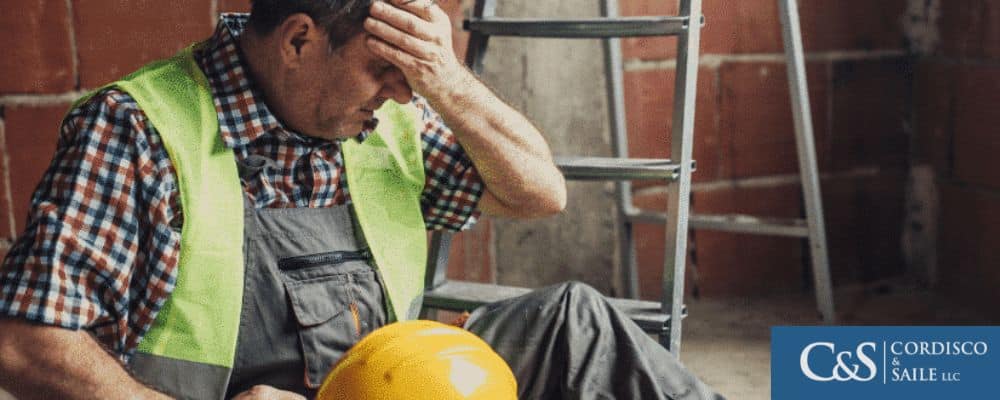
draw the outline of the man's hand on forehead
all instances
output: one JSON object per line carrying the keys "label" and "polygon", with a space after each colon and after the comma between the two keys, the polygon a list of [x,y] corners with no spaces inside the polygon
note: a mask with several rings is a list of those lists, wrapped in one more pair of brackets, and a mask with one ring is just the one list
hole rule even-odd
{"label": "man's hand on forehead", "polygon": [[452,29],[449,17],[433,0],[391,0],[384,2],[376,2],[372,4],[369,17],[365,21],[364,26],[371,36],[366,40],[370,51],[396,66],[404,75],[407,81],[416,91],[429,97],[448,89],[447,85],[455,73],[464,71],[464,67],[455,57],[452,47]]}

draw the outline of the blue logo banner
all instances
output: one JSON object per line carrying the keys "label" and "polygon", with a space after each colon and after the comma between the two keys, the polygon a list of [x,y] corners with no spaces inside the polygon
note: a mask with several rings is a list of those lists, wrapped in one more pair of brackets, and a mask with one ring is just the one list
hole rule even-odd
{"label": "blue logo banner", "polygon": [[830,399],[946,399],[968,396],[979,398],[1000,398],[1000,327],[834,327],[813,326],[809,327],[771,327],[771,388],[773,400]]}

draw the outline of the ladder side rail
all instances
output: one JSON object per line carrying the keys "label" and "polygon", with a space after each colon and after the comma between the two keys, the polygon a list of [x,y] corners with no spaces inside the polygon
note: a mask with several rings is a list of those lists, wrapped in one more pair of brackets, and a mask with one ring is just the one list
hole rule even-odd
{"label": "ladder side rail", "polygon": [[454,234],[455,233],[439,230],[432,231],[428,249],[429,249],[425,277],[425,290],[429,290],[438,287],[446,282],[450,248]]}
{"label": "ladder side rail", "polygon": [[[428,255],[425,273],[425,291],[429,291],[446,283],[447,279],[448,260],[453,233],[442,231],[433,231],[428,244]],[[468,42],[465,63],[478,76],[482,71],[482,64],[488,42],[488,36],[480,33],[472,33]],[[496,0],[476,0],[474,7],[474,13],[475,17],[491,16],[495,14]],[[422,307],[421,318],[427,318],[432,319],[436,317],[436,311],[426,307]]]}
{"label": "ladder side rail", "polygon": [[[684,293],[684,276],[686,264],[686,252],[692,166],[693,132],[698,69],[699,65],[700,24],[689,24],[687,31],[678,37],[677,67],[675,79],[675,91],[672,129],[671,134],[671,159],[680,161],[679,178],[667,188],[666,241],[664,263],[663,298],[662,303],[663,311],[672,315],[681,315]],[[671,318],[666,348],[679,356],[680,349],[682,318]],[[702,0],[680,0],[680,15],[687,16],[691,20],[702,15]],[[665,339],[661,335],[661,343]]]}
{"label": "ladder side rail", "polygon": [[832,324],[835,320],[831,278],[829,269],[824,220],[810,106],[807,85],[798,11],[796,0],[778,0],[779,4],[791,99],[803,195],[805,204],[814,282],[818,306],[824,322]]}
{"label": "ladder side rail", "polygon": [[[604,51],[604,61],[606,81],[606,92],[611,133],[611,141],[612,151],[616,158],[628,158],[628,146],[623,87],[623,65],[620,38],[607,38],[602,40]],[[623,295],[628,298],[639,299],[638,278],[638,270],[634,244],[632,224],[626,216],[632,206],[631,183],[627,181],[615,181],[618,225],[622,231],[617,235],[619,244],[621,272],[620,276]],[[617,0],[601,0],[601,16],[609,18],[619,17],[618,4]]]}
{"label": "ladder side rail", "polygon": [[[471,32],[466,52],[465,63],[478,77],[483,73],[483,60],[487,51],[489,35],[479,32]],[[496,0],[476,0],[473,11],[474,18],[490,17],[495,15],[496,11]]]}
{"label": "ladder side rail", "polygon": [[[454,234],[447,231],[436,230],[432,232],[428,245],[428,251],[427,264],[425,272],[425,282],[424,289],[425,293],[446,283],[449,256],[452,239]],[[426,305],[426,299],[422,299],[421,306],[420,319],[437,319],[437,310]]]}

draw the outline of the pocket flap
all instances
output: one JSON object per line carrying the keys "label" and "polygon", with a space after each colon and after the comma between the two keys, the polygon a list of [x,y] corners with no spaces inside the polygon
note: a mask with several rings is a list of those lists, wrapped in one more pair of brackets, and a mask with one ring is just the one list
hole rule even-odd
{"label": "pocket flap", "polygon": [[299,324],[304,327],[309,327],[321,324],[335,317],[346,309],[350,303],[348,288],[345,282],[334,278],[299,282],[285,282],[285,286],[289,296],[295,316]]}

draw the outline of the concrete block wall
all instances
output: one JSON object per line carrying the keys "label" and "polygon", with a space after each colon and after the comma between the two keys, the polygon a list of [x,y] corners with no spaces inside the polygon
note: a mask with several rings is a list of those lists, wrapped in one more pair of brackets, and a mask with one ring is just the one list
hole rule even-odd
{"label": "concrete block wall", "polygon": [[922,261],[930,279],[946,295],[962,300],[979,309],[1000,317],[1000,313],[992,306],[997,300],[996,288],[1000,285],[1000,252],[1000,174],[991,161],[1000,150],[1000,67],[1000,3],[987,0],[970,0],[962,2],[932,1],[928,7],[930,23],[921,33],[923,55],[917,65],[914,86],[915,116],[914,170],[920,172],[911,177],[912,185],[920,188],[908,206],[925,216],[918,222],[919,232],[914,234],[915,241],[937,243],[935,251],[930,253],[915,252],[914,258]]}

